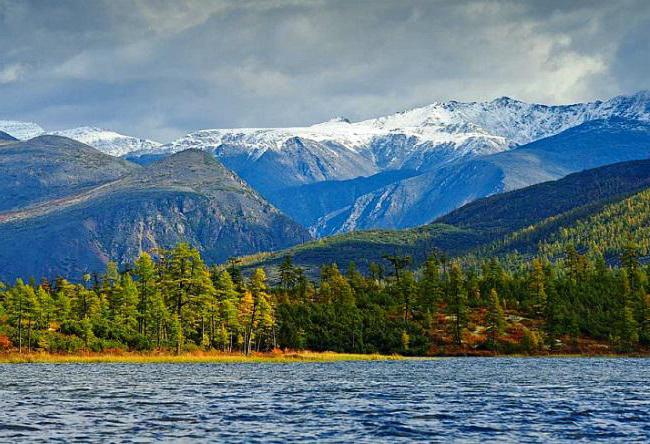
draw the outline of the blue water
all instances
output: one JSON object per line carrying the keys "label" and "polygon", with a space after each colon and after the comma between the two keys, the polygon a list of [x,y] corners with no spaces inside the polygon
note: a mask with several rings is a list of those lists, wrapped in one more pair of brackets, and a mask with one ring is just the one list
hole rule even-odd
{"label": "blue water", "polygon": [[650,359],[497,359],[462,358],[425,361],[296,364],[46,365],[0,365],[0,442],[47,441],[199,441],[259,442],[314,441],[324,442],[493,441],[650,441]]}

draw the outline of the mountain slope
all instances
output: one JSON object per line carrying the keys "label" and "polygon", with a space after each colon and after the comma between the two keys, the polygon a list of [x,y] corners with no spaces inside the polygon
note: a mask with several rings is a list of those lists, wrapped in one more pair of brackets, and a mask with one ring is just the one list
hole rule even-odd
{"label": "mountain slope", "polygon": [[474,230],[493,236],[499,236],[534,224],[549,217],[591,205],[601,205],[611,199],[617,199],[650,187],[650,159],[645,159],[618,163],[571,174],[559,180],[541,183],[524,188],[479,199],[435,220],[434,223],[441,223]]}
{"label": "mountain slope", "polygon": [[[528,253],[534,253],[538,252],[551,258],[555,258],[564,254],[568,245],[574,246],[578,251],[594,253],[598,252],[611,262],[618,262],[620,256],[627,244],[631,241],[638,247],[638,253],[648,261],[650,253],[650,189],[646,189],[630,197],[612,203],[606,206],[599,211],[577,220],[569,226],[563,226],[552,220],[546,220],[526,230],[514,233],[495,250],[498,253],[511,250],[524,241],[529,245]],[[536,239],[540,239],[538,248],[531,248]],[[555,224],[555,230],[549,232],[547,228]]]}
{"label": "mountain slope", "polygon": [[329,214],[353,204],[358,197],[400,180],[417,175],[417,171],[405,169],[381,172],[371,176],[364,176],[353,179],[337,181],[326,181],[286,188],[276,191],[267,191],[266,197],[286,214],[305,226],[311,226],[315,224],[320,214]]}
{"label": "mountain slope", "polygon": [[139,169],[137,165],[102,153],[87,145],[59,136],[39,136],[27,141],[9,143],[0,146],[0,197],[0,211],[10,210],[44,201],[78,193],[82,191],[117,179]]}
{"label": "mountain slope", "polygon": [[326,216],[316,225],[316,231],[322,235],[357,229],[381,227],[386,228],[400,228],[421,225],[432,221],[435,217],[446,213],[478,198],[562,177],[570,173],[617,162],[650,157],[650,123],[613,117],[612,119],[590,121],[561,133],[509,151],[453,163],[433,171],[395,183],[358,198],[355,203],[332,218]]}
{"label": "mountain slope", "polygon": [[[490,252],[503,254],[516,250],[523,251],[527,248],[535,248],[538,240],[519,236],[517,242],[510,240],[508,248],[500,249],[501,241],[520,230],[524,232],[531,226],[544,222],[548,227],[551,221],[557,221],[555,226],[570,226],[580,219],[598,213],[607,205],[650,187],[650,160],[640,160],[609,165],[569,175],[559,180],[547,182],[477,200],[438,219],[432,224],[416,228],[400,230],[373,230],[348,233],[318,240],[284,251],[245,259],[245,265],[251,267],[261,264],[265,266],[277,266],[286,254],[293,254],[295,263],[306,268],[311,274],[315,274],[322,263],[335,262],[342,268],[346,267],[349,261],[354,261],[364,270],[370,262],[385,263],[381,256],[387,254],[404,254],[413,256],[415,263],[419,263],[435,248],[451,256],[461,255],[492,244]],[[538,233],[545,235],[549,232],[538,229]]]}
{"label": "mountain slope", "polygon": [[122,156],[134,151],[153,150],[162,145],[157,142],[125,135],[109,130],[92,127],[80,127],[71,129],[52,132],[51,134],[66,137],[91,146],[106,154],[114,156]]}
{"label": "mountain slope", "polygon": [[[109,259],[124,263],[137,257],[140,251],[170,247],[179,242],[189,242],[197,247],[209,262],[222,261],[234,254],[240,255],[286,247],[310,238],[305,230],[271,206],[230,171],[225,168],[211,155],[194,149],[176,154],[145,169],[139,169],[120,179],[77,195],[0,215],[0,272],[5,280],[19,275],[52,276],[62,273],[78,276],[86,270],[100,271]],[[20,254],[27,247],[30,255]]]}
{"label": "mountain slope", "polygon": [[15,142],[19,141],[18,140],[18,139],[5,132],[1,131],[0,132],[0,144],[5,144]]}

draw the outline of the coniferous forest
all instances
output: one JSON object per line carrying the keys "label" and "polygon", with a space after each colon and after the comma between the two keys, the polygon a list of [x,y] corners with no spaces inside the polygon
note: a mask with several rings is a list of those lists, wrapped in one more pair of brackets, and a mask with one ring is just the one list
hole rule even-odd
{"label": "coniferous forest", "polygon": [[642,351],[650,342],[650,297],[647,293],[650,268],[639,263],[638,246],[630,241],[624,246],[618,267],[612,267],[598,254],[580,254],[571,245],[555,263],[541,258],[515,262],[496,259],[470,260],[449,259],[434,250],[422,267],[412,267],[409,256],[385,256],[383,263],[371,264],[368,273],[361,274],[352,262],[344,271],[333,265],[322,265],[318,280],[311,280],[287,255],[272,283],[262,267],[244,275],[235,260],[220,266],[206,266],[197,250],[183,243],[170,250],[142,254],[135,263],[121,269],[111,261],[103,274],[24,282],[0,285],[0,350],[45,351],[54,353],[158,350],[172,352],[210,350],[248,354],[277,349],[372,353],[397,353],[407,355],[523,353],[606,353]]}

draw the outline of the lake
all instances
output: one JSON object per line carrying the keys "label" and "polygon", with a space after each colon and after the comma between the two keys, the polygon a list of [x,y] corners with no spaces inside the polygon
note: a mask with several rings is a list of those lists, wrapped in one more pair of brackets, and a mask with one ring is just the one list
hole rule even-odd
{"label": "lake", "polygon": [[456,358],[452,359],[413,361],[271,364],[178,364],[130,365],[112,364],[52,365],[38,364],[0,365],[0,441],[172,441],[283,442],[287,441],[390,442],[427,441],[562,441],[583,440],[622,441],[650,441],[650,359],[582,359]]}

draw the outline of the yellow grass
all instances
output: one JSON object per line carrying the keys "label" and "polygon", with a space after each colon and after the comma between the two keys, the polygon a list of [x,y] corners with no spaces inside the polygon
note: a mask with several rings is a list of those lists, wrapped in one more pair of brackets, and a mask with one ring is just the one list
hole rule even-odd
{"label": "yellow grass", "polygon": [[327,352],[305,352],[276,353],[254,354],[250,356],[212,352],[205,352],[187,353],[179,355],[164,353],[86,353],[72,354],[28,353],[20,354],[16,353],[0,354],[0,363],[37,363],[60,364],[85,363],[110,363],[139,364],[172,363],[184,364],[201,363],[221,363],[225,364],[246,363],[281,363],[314,362],[365,361],[394,360],[406,359],[398,355],[362,354],[354,354]]}

